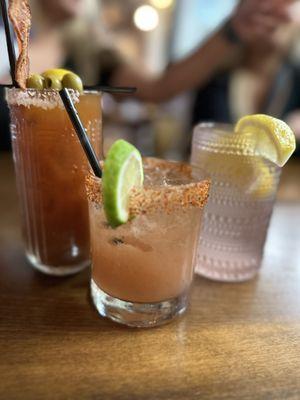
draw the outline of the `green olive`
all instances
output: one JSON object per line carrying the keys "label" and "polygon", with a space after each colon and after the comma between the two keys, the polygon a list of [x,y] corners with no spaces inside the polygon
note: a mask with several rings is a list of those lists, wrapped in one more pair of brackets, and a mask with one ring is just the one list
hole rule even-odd
{"label": "green olive", "polygon": [[62,83],[60,79],[56,76],[54,75],[49,75],[43,79],[45,79],[45,88],[47,89],[51,89],[58,90],[58,91],[62,89]]}
{"label": "green olive", "polygon": [[43,90],[44,88],[44,77],[38,74],[32,74],[26,81],[26,86],[27,88],[31,88],[39,90]]}
{"label": "green olive", "polygon": [[68,88],[76,90],[80,92],[81,94],[83,91],[83,86],[82,81],[79,76],[74,73],[68,73],[64,75],[62,79],[62,84],[64,88]]}

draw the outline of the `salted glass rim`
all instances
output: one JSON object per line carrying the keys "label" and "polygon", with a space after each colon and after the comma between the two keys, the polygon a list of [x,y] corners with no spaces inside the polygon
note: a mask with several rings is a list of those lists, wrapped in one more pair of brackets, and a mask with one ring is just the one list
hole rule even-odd
{"label": "salted glass rim", "polygon": [[[185,210],[193,208],[203,208],[208,199],[210,180],[207,173],[202,170],[197,168],[197,175],[193,175],[194,167],[189,163],[159,159],[150,157],[144,157],[143,161],[147,168],[153,168],[157,167],[162,168],[163,165],[168,166],[167,170],[174,170],[186,175],[186,177],[190,178],[190,182],[186,183],[170,184],[170,185],[161,183],[151,186],[145,186],[141,188],[133,188],[131,193],[130,200],[129,213],[133,216],[151,213],[159,211],[164,211],[170,213],[180,209]],[[96,177],[91,171],[86,178],[86,186],[87,196],[90,202],[100,205],[103,204],[101,179]]]}
{"label": "salted glass rim", "polygon": [[[26,107],[34,106],[46,109],[57,108],[55,107],[65,108],[60,97],[58,90],[52,89],[46,89],[40,90],[31,88],[25,89],[16,88],[12,87],[13,88],[5,88],[5,97],[6,101],[9,106],[14,105],[22,105]],[[99,95],[100,98],[103,92],[100,90],[91,89],[93,90],[85,90],[81,93],[73,89],[69,89],[69,93],[71,98],[74,103],[78,103],[81,96],[91,94]]]}

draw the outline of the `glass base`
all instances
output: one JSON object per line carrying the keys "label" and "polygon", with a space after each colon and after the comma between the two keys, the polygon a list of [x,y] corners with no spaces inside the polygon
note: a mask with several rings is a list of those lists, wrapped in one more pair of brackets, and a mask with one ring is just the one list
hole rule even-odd
{"label": "glass base", "polygon": [[36,257],[31,254],[26,253],[26,256],[31,265],[37,270],[45,274],[55,276],[66,276],[76,274],[90,265],[90,261],[89,260],[73,266],[50,266],[43,264],[40,263]]}
{"label": "glass base", "polygon": [[157,326],[166,323],[175,317],[184,313],[187,307],[188,299],[187,294],[184,294],[174,299],[160,302],[150,303],[135,303],[124,301],[109,295],[100,289],[92,279],[91,282],[91,295],[94,305],[101,316],[106,317],[118,323],[133,327],[139,327],[144,328]]}

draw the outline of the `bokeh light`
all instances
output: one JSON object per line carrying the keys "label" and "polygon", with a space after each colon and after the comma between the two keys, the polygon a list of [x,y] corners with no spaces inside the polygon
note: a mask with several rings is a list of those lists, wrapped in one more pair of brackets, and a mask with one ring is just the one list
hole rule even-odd
{"label": "bokeh light", "polygon": [[150,0],[150,3],[155,7],[159,9],[165,9],[171,6],[174,2],[174,0]]}
{"label": "bokeh light", "polygon": [[134,22],[137,28],[143,31],[149,31],[153,30],[158,26],[159,20],[158,11],[157,13],[156,9],[149,5],[143,5],[139,7],[135,10],[134,17]]}

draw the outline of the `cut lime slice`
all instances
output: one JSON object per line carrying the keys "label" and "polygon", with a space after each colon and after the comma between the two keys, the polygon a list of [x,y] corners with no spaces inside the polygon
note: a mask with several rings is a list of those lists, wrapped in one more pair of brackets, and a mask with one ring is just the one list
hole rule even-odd
{"label": "cut lime slice", "polygon": [[294,151],[296,147],[295,135],[289,126],[285,122],[270,116],[262,114],[257,114],[253,115],[249,115],[241,118],[237,123],[235,127],[235,133],[239,135],[246,135],[253,140],[253,149],[248,150],[253,150],[254,154],[265,158],[281,167],[286,163]]}
{"label": "cut lime slice", "polygon": [[109,223],[112,227],[116,227],[127,222],[129,218],[129,204],[130,192],[133,187],[140,187],[143,183],[143,170],[141,154],[133,145],[123,140],[117,140],[111,147],[104,162],[103,175],[102,179],[104,208],[107,219]]}

